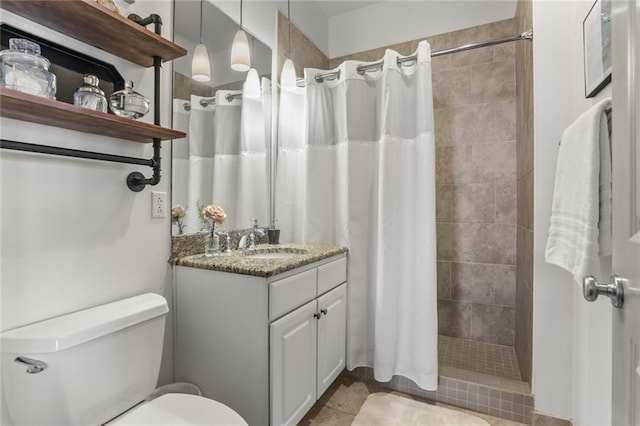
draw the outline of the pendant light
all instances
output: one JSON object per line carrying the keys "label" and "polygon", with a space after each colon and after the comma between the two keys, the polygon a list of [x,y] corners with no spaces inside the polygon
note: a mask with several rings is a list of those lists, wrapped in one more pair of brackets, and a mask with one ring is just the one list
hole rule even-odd
{"label": "pendant light", "polygon": [[242,0],[240,0],[240,28],[237,32],[233,41],[231,53],[231,68],[236,71],[245,72],[250,69],[250,50],[247,36],[242,27]]}
{"label": "pendant light", "polygon": [[255,68],[251,68],[247,74],[246,80],[243,87],[243,95],[245,98],[254,99],[260,98],[261,94],[261,87],[260,78]]}
{"label": "pendant light", "polygon": [[209,56],[206,47],[202,41],[202,24],[203,0],[200,0],[200,43],[195,47],[192,65],[192,79],[199,82],[209,82],[211,78],[211,70]]}
{"label": "pendant light", "polygon": [[281,74],[281,86],[283,90],[291,91],[297,87],[297,78],[294,64],[292,60],[290,59],[291,55],[291,28],[290,5],[290,0],[288,0],[288,50],[289,56],[284,62]]}

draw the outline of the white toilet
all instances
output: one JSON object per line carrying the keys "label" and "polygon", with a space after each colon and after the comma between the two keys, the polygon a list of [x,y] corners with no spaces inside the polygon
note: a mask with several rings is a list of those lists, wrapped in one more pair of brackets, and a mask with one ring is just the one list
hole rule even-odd
{"label": "white toilet", "polygon": [[111,425],[247,425],[243,418],[230,408],[216,401],[199,396],[182,394],[166,394],[150,401],[141,403],[155,388],[160,368],[167,303],[162,296],[149,293],[40,322],[5,332],[0,335],[2,354],[2,384],[9,414],[15,425],[100,425],[107,422]]}

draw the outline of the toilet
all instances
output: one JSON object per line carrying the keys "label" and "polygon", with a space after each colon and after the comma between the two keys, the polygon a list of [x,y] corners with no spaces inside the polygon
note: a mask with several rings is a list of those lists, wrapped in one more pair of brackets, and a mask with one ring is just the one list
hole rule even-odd
{"label": "toilet", "polygon": [[8,412],[15,425],[130,425],[247,425],[240,415],[222,403],[201,396],[182,394],[166,394],[147,402],[143,402],[155,388],[160,368],[166,315],[168,311],[167,301],[160,295],[148,293],[47,320],[4,332],[0,336],[2,355],[2,384]]}

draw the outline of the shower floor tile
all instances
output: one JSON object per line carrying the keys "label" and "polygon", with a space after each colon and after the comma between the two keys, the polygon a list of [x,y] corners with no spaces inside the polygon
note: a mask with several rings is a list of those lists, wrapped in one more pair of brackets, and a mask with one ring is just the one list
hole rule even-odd
{"label": "shower floor tile", "polygon": [[514,348],[511,347],[444,336],[439,336],[438,341],[438,358],[440,365],[466,370],[484,375],[488,375],[502,377],[509,379],[520,381],[521,377]]}

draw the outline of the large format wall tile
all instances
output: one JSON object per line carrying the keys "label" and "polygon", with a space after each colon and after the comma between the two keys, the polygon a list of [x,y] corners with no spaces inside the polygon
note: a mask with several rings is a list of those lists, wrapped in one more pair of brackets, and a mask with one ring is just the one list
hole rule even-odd
{"label": "large format wall tile", "polygon": [[437,291],[438,299],[449,299],[451,295],[451,262],[437,261]]}
{"label": "large format wall tile", "polygon": [[462,145],[474,143],[481,141],[490,141],[495,140],[494,115],[494,104],[479,104],[453,108],[450,111],[450,132],[451,138],[450,140],[452,145]]}
{"label": "large format wall tile", "polygon": [[515,149],[515,140],[508,142],[501,142],[480,144],[476,144],[472,146],[471,160],[473,164],[473,170],[472,175],[476,181],[481,182],[500,180],[510,180],[516,178]]}
{"label": "large format wall tile", "polygon": [[440,300],[438,303],[438,330],[440,334],[452,337],[471,338],[471,319],[472,305],[469,303],[465,303],[447,300]]}
{"label": "large format wall tile", "polygon": [[495,188],[493,184],[489,183],[472,184],[456,185],[453,187],[452,208],[452,218],[453,222],[462,222],[466,223],[481,222],[493,222],[495,218]]}
{"label": "large format wall tile", "polygon": [[513,224],[516,223],[516,181],[510,180],[511,181],[496,182],[495,187],[495,223]]}
{"label": "large format wall tile", "polygon": [[473,340],[510,346],[514,346],[514,332],[515,312],[515,308],[477,304],[472,305],[472,327],[471,334]]}
{"label": "large format wall tile", "polygon": [[479,224],[474,237],[473,248],[473,262],[486,263],[516,265],[516,229],[515,225],[494,224]]}
{"label": "large format wall tile", "polygon": [[477,228],[481,225],[471,224],[443,223],[437,223],[437,256],[438,260],[456,261],[463,262],[469,262],[473,261],[474,253],[474,237],[477,233]]}
{"label": "large format wall tile", "polygon": [[495,299],[493,304],[502,306],[515,307],[516,305],[516,284],[516,266],[510,265],[494,265],[494,273],[493,282]]}
{"label": "large format wall tile", "polygon": [[453,263],[451,266],[451,298],[455,300],[474,303],[488,304],[492,304],[494,300],[494,265],[466,263]]}

